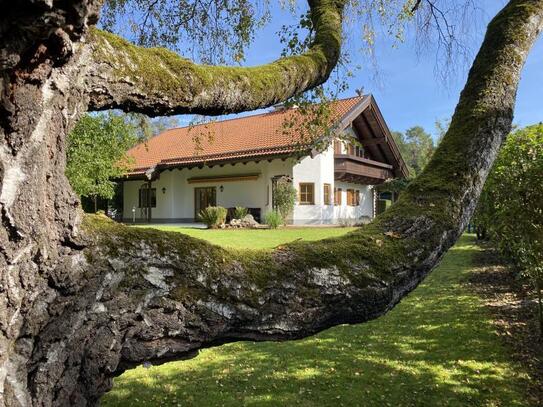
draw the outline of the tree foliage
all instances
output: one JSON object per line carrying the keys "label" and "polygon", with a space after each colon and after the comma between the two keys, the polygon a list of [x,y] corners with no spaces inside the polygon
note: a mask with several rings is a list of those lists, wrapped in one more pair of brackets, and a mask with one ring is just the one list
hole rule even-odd
{"label": "tree foliage", "polygon": [[541,291],[543,287],[543,124],[537,124],[517,131],[511,134],[499,154],[483,190],[474,219],[477,225],[484,228],[496,242],[502,253],[512,259],[531,280],[538,291],[539,296],[541,329],[543,334],[543,318],[541,306]]}
{"label": "tree foliage", "polygon": [[144,141],[168,129],[178,126],[179,122],[175,116],[166,116],[151,118],[143,114],[130,112],[131,113],[116,112],[119,116],[123,116],[124,121],[134,129],[138,140]]}
{"label": "tree foliage", "polygon": [[96,115],[85,115],[77,124],[68,138],[66,174],[73,188],[77,194],[84,197],[109,199],[113,197],[115,190],[115,182],[111,180],[123,176],[130,164],[130,160],[126,154],[127,150],[135,144],[138,140],[136,129],[132,124],[126,121],[124,116],[109,113]]}
{"label": "tree foliage", "polygon": [[235,0],[231,1],[215,0],[203,2],[196,0],[177,1],[173,0],[106,0],[101,22],[106,29],[120,34],[140,45],[149,46],[164,46],[172,49],[181,50],[204,63],[224,63],[232,60],[240,63],[244,58],[246,49],[254,37],[255,30],[264,24],[270,17],[268,0]]}
{"label": "tree foliage", "polygon": [[293,185],[291,181],[285,178],[283,178],[278,180],[274,188],[273,193],[273,205],[277,210],[283,220],[286,221],[287,217],[294,207],[296,200],[297,196],[297,192]]}
{"label": "tree foliage", "polygon": [[431,135],[424,130],[421,126],[414,126],[406,131],[405,133],[399,132],[393,132],[393,135],[397,143],[403,158],[405,161],[410,173],[411,177],[415,177],[420,174],[431,158],[436,147]]}

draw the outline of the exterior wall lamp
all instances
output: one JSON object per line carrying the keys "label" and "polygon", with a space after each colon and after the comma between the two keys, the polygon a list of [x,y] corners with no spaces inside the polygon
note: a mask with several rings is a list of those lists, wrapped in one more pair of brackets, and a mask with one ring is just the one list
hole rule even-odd
{"label": "exterior wall lamp", "polygon": [[163,187],[162,189],[162,193],[165,194],[166,192],[166,187]]}
{"label": "exterior wall lamp", "polygon": [[224,191],[224,187],[222,184],[219,188],[220,192],[223,192]]}

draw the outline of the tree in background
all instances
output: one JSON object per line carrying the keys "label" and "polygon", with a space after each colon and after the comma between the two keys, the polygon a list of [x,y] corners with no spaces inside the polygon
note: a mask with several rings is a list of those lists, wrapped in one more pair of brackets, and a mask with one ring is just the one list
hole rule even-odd
{"label": "tree in background", "polygon": [[500,152],[484,187],[474,218],[477,227],[488,234],[497,244],[501,252],[513,261],[531,281],[536,289],[538,297],[540,333],[543,339],[543,306],[542,301],[543,279],[543,124],[537,124],[517,131],[511,134]]}
{"label": "tree in background", "polygon": [[414,126],[406,131],[405,133],[399,132],[392,132],[393,136],[399,148],[403,158],[409,170],[411,177],[413,178],[420,174],[431,158],[436,147],[431,135],[424,130],[421,126]]}
{"label": "tree in background", "polygon": [[443,119],[437,119],[435,122],[435,129],[437,137],[435,144],[436,146],[440,144],[441,141],[447,132],[449,128],[451,123],[451,119],[450,118],[447,118]]}
{"label": "tree in background", "polygon": [[178,120],[175,116],[170,117],[168,116],[164,116],[153,118],[141,113],[133,112],[125,113],[121,111],[116,113],[119,115],[124,117],[124,121],[132,126],[139,141],[144,141],[168,129],[176,127],[180,124]]}
{"label": "tree in background", "polygon": [[75,192],[82,197],[89,197],[94,203],[94,209],[96,213],[98,198],[111,199],[115,192],[116,183],[112,179],[119,178],[125,174],[130,163],[130,159],[126,154],[127,150],[137,142],[138,138],[135,127],[126,120],[123,115],[108,114],[86,115],[82,117],[68,137],[66,174]]}

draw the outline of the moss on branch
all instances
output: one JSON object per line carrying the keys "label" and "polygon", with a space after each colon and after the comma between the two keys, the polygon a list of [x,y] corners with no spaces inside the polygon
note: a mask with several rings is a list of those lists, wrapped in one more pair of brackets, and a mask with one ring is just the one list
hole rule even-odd
{"label": "moss on branch", "polygon": [[164,48],[147,48],[139,47],[113,34],[97,29],[92,29],[89,37],[97,70],[92,72],[91,79],[96,75],[102,81],[107,76],[107,84],[100,83],[99,90],[91,94],[91,107],[95,109],[117,108],[143,111],[150,114],[196,113],[215,114],[230,113],[261,108],[283,101],[296,94],[323,83],[337,63],[340,54],[343,1],[331,0],[311,0],[310,5],[312,18],[316,33],[315,39],[309,50],[303,54],[279,59],[271,63],[254,67],[234,67],[198,65]]}
{"label": "moss on branch", "polygon": [[[119,268],[124,279],[123,294],[130,299],[134,290],[144,299],[150,293],[159,299],[189,311],[190,318],[201,318],[204,343],[220,342],[245,338],[258,339],[289,339],[306,335],[339,323],[365,321],[383,314],[418,284],[456,240],[469,220],[497,151],[510,129],[517,86],[522,65],[541,28],[543,19],[543,0],[512,0],[489,26],[488,34],[476,59],[448,131],[427,168],[401,195],[399,201],[370,224],[344,236],[315,242],[297,242],[284,245],[272,251],[237,251],[220,248],[203,241],[179,234],[126,227],[102,218],[86,217],[84,230],[95,237],[96,243],[87,249],[88,257],[108,262],[109,270]],[[203,97],[221,80],[208,73],[199,75],[200,101],[188,100],[186,106],[203,106],[214,99]],[[233,69],[224,74],[241,82],[252,80],[246,77],[249,68],[208,68],[212,70]],[[225,102],[217,101],[217,107],[226,111],[242,106],[223,92]],[[154,271],[168,280],[167,289],[158,290],[149,275]],[[181,325],[185,328],[193,324],[183,319]],[[249,97],[245,108],[256,102]],[[131,69],[129,57],[123,69]],[[296,63],[301,56],[287,60]],[[197,86],[187,80],[185,86]]]}
{"label": "moss on branch", "polygon": [[[115,223],[104,216],[96,215],[86,215],[83,224],[84,231],[96,244],[87,251],[89,256],[108,258],[131,259],[144,258],[151,263],[182,264],[173,268],[188,269],[204,276],[211,281],[216,281],[233,276],[248,285],[252,285],[259,291],[285,283],[295,278],[300,281],[310,279],[312,270],[336,270],[353,285],[360,289],[376,284],[385,286],[395,280],[395,272],[409,262],[409,252],[413,247],[409,240],[383,233],[380,229],[372,225],[361,228],[344,236],[326,239],[315,242],[295,242],[283,245],[273,251],[265,250],[237,250],[221,248],[205,241],[175,232],[167,232],[146,228],[136,228]],[[189,283],[184,280],[188,273],[183,272],[174,277],[179,295],[187,295]],[[138,276],[142,270],[135,261],[136,266],[132,271]]]}

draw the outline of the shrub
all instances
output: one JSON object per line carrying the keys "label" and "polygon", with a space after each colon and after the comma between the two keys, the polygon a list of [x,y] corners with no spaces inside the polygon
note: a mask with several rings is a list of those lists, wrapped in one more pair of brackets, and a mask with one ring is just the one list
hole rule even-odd
{"label": "shrub", "polygon": [[227,209],[223,207],[217,206],[210,206],[201,210],[198,217],[201,222],[205,223],[208,228],[217,228],[225,223],[227,214]]}
{"label": "shrub", "polygon": [[234,212],[234,218],[237,219],[243,219],[249,212],[247,208],[238,206],[239,207],[235,207]]}
{"label": "shrub", "polygon": [[297,192],[290,180],[284,177],[277,181],[277,183],[273,192],[273,204],[281,216],[284,222],[288,216],[294,207],[296,200]]}
{"label": "shrub", "polygon": [[543,211],[542,207],[543,197],[543,124],[538,124],[516,131],[509,136],[498,156],[484,187],[473,221],[480,236],[487,235],[496,243],[501,253],[511,259],[532,282],[538,295],[540,329],[543,338],[543,306],[542,302],[543,280]]}
{"label": "shrub", "polygon": [[283,223],[283,219],[281,215],[278,211],[272,211],[265,214],[265,223],[272,229],[276,229]]}

